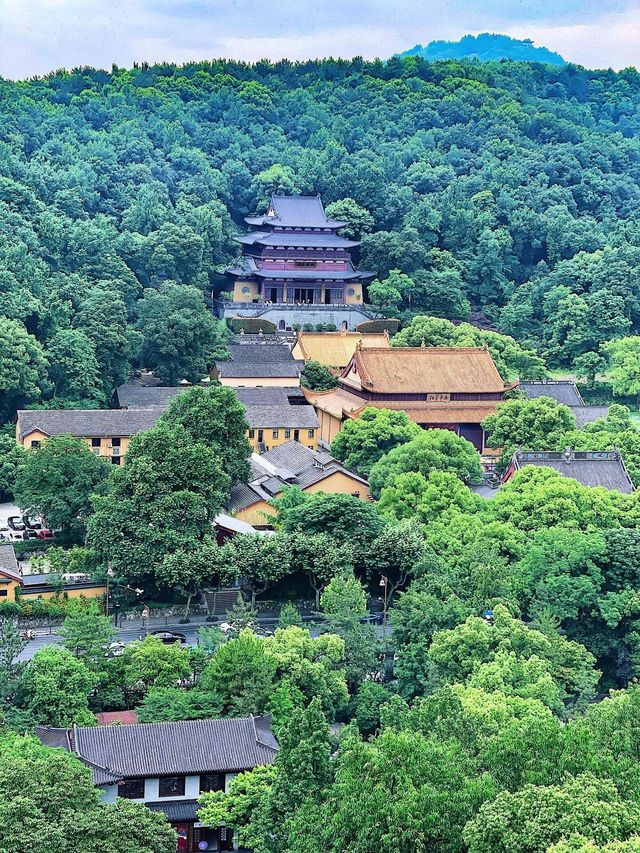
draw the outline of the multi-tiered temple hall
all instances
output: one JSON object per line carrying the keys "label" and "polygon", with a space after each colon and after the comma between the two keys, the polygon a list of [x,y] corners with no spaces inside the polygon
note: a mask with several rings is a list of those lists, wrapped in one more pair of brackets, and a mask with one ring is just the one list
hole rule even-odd
{"label": "multi-tiered temple hall", "polygon": [[233,301],[224,303],[224,317],[261,317],[275,323],[281,329],[291,328],[295,324],[333,324],[338,328],[354,328],[357,323],[370,319],[372,315],[364,309],[363,281],[374,275],[354,268],[350,252],[359,242],[340,236],[337,232],[349,223],[330,219],[326,216],[320,196],[273,196],[265,214],[244,218],[252,230],[237,239],[243,246],[243,257],[237,267],[226,271],[232,285]]}

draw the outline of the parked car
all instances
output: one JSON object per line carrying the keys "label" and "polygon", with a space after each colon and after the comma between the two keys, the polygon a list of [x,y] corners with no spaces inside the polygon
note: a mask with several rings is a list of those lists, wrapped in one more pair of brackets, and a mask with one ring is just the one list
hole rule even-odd
{"label": "parked car", "polygon": [[27,514],[22,516],[22,521],[27,529],[39,531],[43,528],[43,524],[39,520],[30,518]]}
{"label": "parked car", "polygon": [[37,530],[37,538],[41,540],[51,540],[55,538],[54,532],[52,530],[45,528]]}
{"label": "parked car", "polygon": [[27,528],[25,524],[20,516],[11,516],[7,519],[7,523],[10,528],[15,531],[23,531]]}
{"label": "parked car", "polygon": [[184,645],[187,641],[186,636],[180,633],[167,631],[153,631],[149,633],[162,641],[163,644],[171,644],[177,642]]}
{"label": "parked car", "polygon": [[120,641],[110,643],[105,654],[106,657],[117,657],[123,655],[126,647],[124,642]]}
{"label": "parked car", "polygon": [[9,541],[13,542],[24,541],[25,537],[25,531],[17,531],[12,529],[8,531],[8,537]]}
{"label": "parked car", "polygon": [[34,540],[38,539],[38,532],[34,530],[29,529],[25,529],[22,534],[23,540]]}

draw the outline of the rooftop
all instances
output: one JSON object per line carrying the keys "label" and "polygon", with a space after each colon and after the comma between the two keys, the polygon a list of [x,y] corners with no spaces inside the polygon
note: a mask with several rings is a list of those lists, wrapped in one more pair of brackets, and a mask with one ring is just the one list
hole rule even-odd
{"label": "rooftop", "polygon": [[584,402],[576,385],[576,383],[570,380],[553,380],[546,379],[542,380],[522,380],[518,386],[520,391],[529,398],[550,397],[558,402],[571,407],[584,405]]}
{"label": "rooftop", "polygon": [[304,360],[314,360],[328,367],[345,367],[353,355],[358,344],[365,347],[389,348],[388,334],[365,334],[358,332],[342,331],[334,332],[313,332],[299,331],[295,348]]}
{"label": "rooftop", "polygon": [[270,428],[289,428],[293,429],[302,428],[307,429],[319,427],[319,421],[312,405],[293,405],[287,404],[245,404],[246,416],[251,429]]}
{"label": "rooftop", "polygon": [[504,392],[507,387],[497,371],[488,349],[475,347],[458,348],[450,347],[391,347],[371,348],[358,346],[351,361],[340,377],[341,384],[376,393],[400,394],[405,393],[491,393]]}
{"label": "rooftop", "polygon": [[349,249],[359,245],[359,241],[348,240],[333,233],[323,232],[294,232],[281,230],[252,232],[235,238],[236,241],[244,245],[258,245],[267,247],[308,248],[322,248]]}
{"label": "rooftop", "polygon": [[17,414],[18,436],[22,438],[37,430],[48,436],[67,435],[82,437],[132,436],[153,427],[162,413],[162,407],[150,408],[90,410],[86,409],[32,410],[19,410]]}
{"label": "rooftop", "polygon": [[621,454],[617,451],[574,451],[568,448],[563,451],[519,451],[515,453],[512,462],[513,470],[517,471],[527,465],[533,465],[552,469],[587,486],[594,487],[598,486],[611,490],[629,494],[635,490],[627,471]]}
{"label": "rooftop", "polygon": [[265,386],[263,387],[235,387],[232,389],[239,401],[245,405],[307,405],[307,400],[303,391],[299,388],[293,387],[271,386]]}
{"label": "rooftop", "polygon": [[240,377],[297,377],[304,368],[303,362],[295,360],[288,346],[276,338],[276,342],[270,339],[262,341],[243,342],[227,345],[231,359],[216,361],[216,368],[220,376],[232,378]]}
{"label": "rooftop", "polygon": [[404,411],[414,423],[435,425],[447,423],[466,423],[479,424],[496,411],[497,401],[458,401],[434,403],[423,401],[399,400],[366,400],[341,387],[324,392],[315,392],[308,389],[303,389],[308,400],[313,406],[327,412],[334,417],[341,419],[345,417],[358,418],[364,409],[371,407],[396,411]]}
{"label": "rooftop", "polygon": [[94,785],[107,784],[118,779],[183,774],[248,770],[260,765],[273,764],[279,747],[271,731],[269,717],[250,717],[244,718],[227,718],[211,720],[194,720],[177,722],[86,727],[75,727],[70,730],[37,726],[36,735],[47,745],[60,746],[75,754],[94,770]]}
{"label": "rooftop", "polygon": [[607,417],[609,410],[608,406],[587,405],[583,404],[578,406],[569,406],[575,418],[577,428],[582,428],[585,424],[590,423],[601,418]]}
{"label": "rooftop", "polygon": [[367,480],[348,470],[327,452],[312,450],[294,441],[289,441],[261,455],[253,454],[251,461],[251,479],[249,483],[234,486],[231,491],[229,508],[237,512],[257,502],[270,500],[280,493],[286,486],[296,485],[303,489],[320,482],[337,472],[345,473],[357,483],[367,486]]}
{"label": "rooftop", "polygon": [[327,219],[320,195],[312,196],[304,196],[300,195],[284,196],[272,194],[266,214],[244,218],[249,225],[268,225],[274,227],[320,228],[335,229],[345,226],[346,222]]}
{"label": "rooftop", "polygon": [[227,270],[231,275],[262,278],[272,280],[305,280],[346,281],[373,277],[374,273],[354,269],[353,265],[349,263],[347,270],[339,271],[320,269],[266,269],[258,266],[252,257],[246,256],[240,260],[238,267]]}
{"label": "rooftop", "polygon": [[0,573],[10,577],[15,580],[22,580],[22,576],[20,572],[13,544],[9,543],[0,543]]}
{"label": "rooftop", "polygon": [[131,409],[164,408],[173,397],[190,386],[149,386],[134,381],[119,386],[116,392],[118,404],[121,408]]}

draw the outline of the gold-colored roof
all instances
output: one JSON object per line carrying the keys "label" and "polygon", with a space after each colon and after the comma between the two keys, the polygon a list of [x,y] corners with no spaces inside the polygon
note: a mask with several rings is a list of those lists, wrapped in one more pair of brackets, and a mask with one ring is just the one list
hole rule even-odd
{"label": "gold-colored roof", "polygon": [[327,332],[310,332],[300,331],[293,351],[294,355],[307,361],[314,360],[328,367],[345,368],[354,354],[359,343],[362,348],[389,348],[389,340],[386,333],[375,333],[367,334],[349,331]]}
{"label": "gold-colored roof", "polygon": [[507,387],[499,374],[488,349],[481,347],[397,347],[377,348],[357,347],[352,362],[341,376],[341,383],[376,393],[396,394],[437,393],[489,393],[504,392]]}

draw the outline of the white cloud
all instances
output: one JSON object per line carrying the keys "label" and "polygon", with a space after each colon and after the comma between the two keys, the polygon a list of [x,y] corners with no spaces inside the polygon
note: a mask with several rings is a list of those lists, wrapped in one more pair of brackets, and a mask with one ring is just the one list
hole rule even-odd
{"label": "white cloud", "polygon": [[558,52],[567,59],[591,68],[611,68],[619,69],[630,66],[640,66],[640,8],[633,8],[624,12],[603,14],[591,22],[567,25],[558,25],[551,22],[529,22],[510,27],[506,33],[519,38],[532,37],[538,45],[543,45]]}
{"label": "white cloud", "polygon": [[384,57],[432,39],[455,39],[465,34],[492,31],[533,38],[537,44],[559,51],[568,59],[594,67],[640,65],[640,0],[456,0],[270,0],[269,4],[255,0],[0,0],[0,75],[16,78],[45,74],[60,67],[130,65],[135,61],[184,61],[224,57],[251,60],[286,57],[297,59],[336,56]]}

